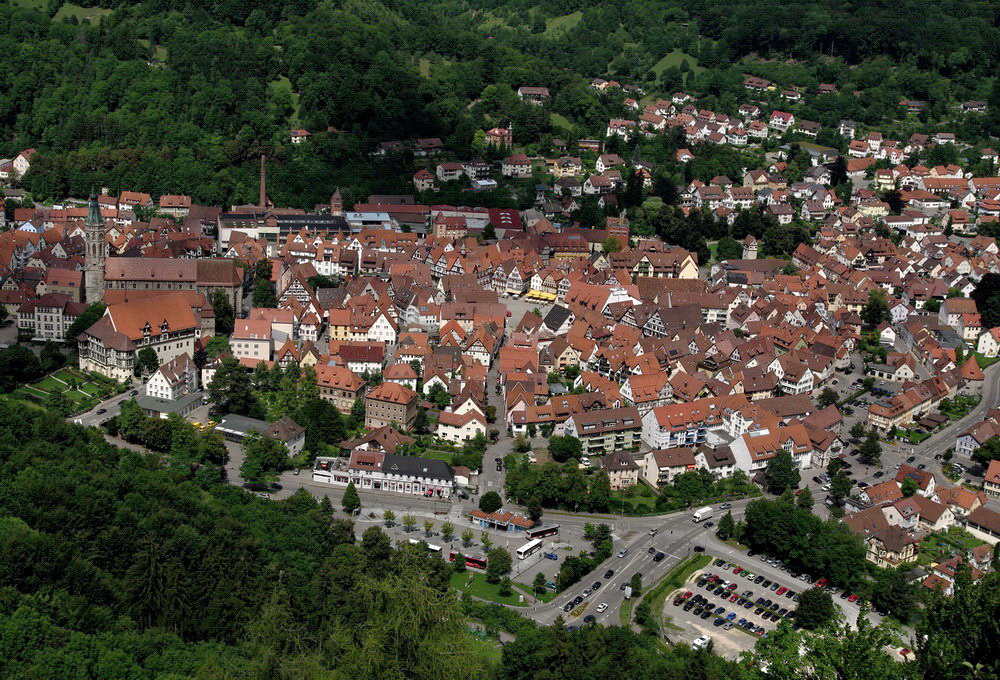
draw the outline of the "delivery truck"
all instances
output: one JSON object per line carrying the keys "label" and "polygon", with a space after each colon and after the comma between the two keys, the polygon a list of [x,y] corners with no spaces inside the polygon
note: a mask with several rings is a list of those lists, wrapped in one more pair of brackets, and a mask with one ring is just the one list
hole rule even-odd
{"label": "delivery truck", "polygon": [[713,510],[710,506],[706,506],[696,510],[693,514],[693,520],[695,523],[699,523],[713,516]]}

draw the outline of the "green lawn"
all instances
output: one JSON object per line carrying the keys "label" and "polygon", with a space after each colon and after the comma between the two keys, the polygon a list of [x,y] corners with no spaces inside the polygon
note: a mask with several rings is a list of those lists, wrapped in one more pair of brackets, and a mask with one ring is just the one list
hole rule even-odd
{"label": "green lawn", "polygon": [[66,368],[64,368],[51,374],[51,377],[66,383],[73,379],[82,380],[86,380],[87,378],[78,372],[72,371]]}
{"label": "green lawn", "polygon": [[48,393],[38,389],[30,386],[25,386],[27,387],[23,388],[25,392],[34,396],[40,399],[43,399],[48,396]]}
{"label": "green lawn", "polygon": [[69,390],[63,393],[69,400],[77,404],[83,400],[88,398],[90,396],[85,393],[78,390]]}
{"label": "green lawn", "polygon": [[473,636],[473,641],[472,646],[476,654],[484,660],[494,664],[500,661],[502,650],[502,646],[498,641],[490,639],[484,639],[477,636]]}
{"label": "green lawn", "polygon": [[501,17],[493,16],[488,10],[481,13],[482,21],[479,25],[479,29],[486,31],[496,27],[504,27],[508,28],[510,27],[506,20]]}
{"label": "green lawn", "polygon": [[999,361],[1000,361],[1000,357],[994,357],[992,358],[984,356],[982,353],[976,352],[975,355],[978,362],[981,368],[985,368]]}
{"label": "green lawn", "polygon": [[51,376],[46,376],[32,385],[35,387],[46,392],[57,391],[61,391],[66,389],[67,385]]}
{"label": "green lawn", "polygon": [[450,452],[437,450],[426,450],[420,457],[441,460],[450,464],[455,454]]}
{"label": "green lawn", "polygon": [[84,7],[70,3],[66,3],[59,9],[54,18],[57,21],[75,16],[80,21],[89,21],[96,24],[101,18],[110,14],[111,10],[98,7]]}
{"label": "green lawn", "polygon": [[679,50],[674,50],[662,58],[651,69],[656,75],[657,80],[664,70],[673,66],[680,67],[681,63],[686,60],[693,73],[698,74],[705,70],[704,67],[700,67],[696,58]]}
{"label": "green lawn", "polygon": [[43,410],[42,406],[30,400],[14,398],[10,396],[0,396],[0,399],[3,399],[13,404],[20,406],[37,410]]}
{"label": "green lawn", "polygon": [[611,505],[613,512],[621,512],[624,505],[626,514],[637,515],[642,515],[656,512],[656,498],[647,496],[636,496],[628,497],[618,492],[612,492]]}
{"label": "green lawn", "polygon": [[561,129],[567,132],[572,132],[573,128],[573,124],[566,118],[560,114],[554,112],[550,114],[550,121],[553,128]]}
{"label": "green lawn", "polygon": [[485,575],[469,571],[459,573],[453,573],[451,580],[451,586],[455,589],[485,600],[513,606],[527,606],[518,601],[518,595],[515,590],[510,596],[502,597],[497,593],[497,585],[487,583]]}
{"label": "green lawn", "polygon": [[570,31],[577,25],[582,18],[582,11],[576,11],[569,14],[551,18],[546,21],[546,29],[543,35],[552,36],[557,33]]}
{"label": "green lawn", "polygon": [[100,393],[101,387],[93,383],[89,382],[81,385],[79,389],[89,395],[97,397]]}
{"label": "green lawn", "polygon": [[[166,61],[168,54],[167,49],[161,45],[157,45],[153,51],[152,60],[162,62]],[[151,44],[151,41],[147,39],[139,39],[138,42],[148,48]]]}
{"label": "green lawn", "polygon": [[550,602],[555,599],[558,593],[553,590],[546,588],[544,592],[540,594],[535,592],[535,587],[529,583],[523,583],[520,581],[514,581],[514,585],[542,602]]}
{"label": "green lawn", "polygon": [[294,127],[300,124],[299,119],[300,110],[299,95],[294,90],[288,76],[282,75],[276,80],[269,83],[269,87],[275,91],[286,90],[291,96],[293,110],[289,118],[289,124]]}

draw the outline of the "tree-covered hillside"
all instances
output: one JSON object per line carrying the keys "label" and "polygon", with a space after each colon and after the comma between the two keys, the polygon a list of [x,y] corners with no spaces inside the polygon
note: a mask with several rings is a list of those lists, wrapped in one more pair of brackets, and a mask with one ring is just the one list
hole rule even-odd
{"label": "tree-covered hillside", "polygon": [[[92,185],[191,195],[198,203],[225,204],[255,200],[258,155],[269,155],[270,194],[277,204],[310,208],[341,186],[349,199],[406,190],[415,167],[411,155],[372,158],[377,142],[439,136],[460,157],[476,152],[476,130],[513,122],[516,144],[533,153],[550,149],[551,138],[601,137],[609,118],[622,115],[620,95],[598,94],[588,85],[595,76],[642,86],[649,97],[684,89],[697,95],[702,105],[733,114],[746,93],[741,81],[748,72],[809,93],[820,83],[836,84],[838,93],[805,104],[797,116],[828,125],[844,116],[866,124],[932,130],[945,123],[965,141],[987,140],[1000,119],[999,30],[991,3],[961,0],[943,3],[891,2],[880,0],[767,3],[730,0],[567,0],[407,0],[190,3],[177,0],[108,0],[92,7],[36,0],[11,0],[0,8],[0,154],[9,157],[32,145],[39,153],[24,183],[38,198],[84,195]],[[550,87],[553,97],[544,108],[520,102],[513,91],[521,84]],[[924,99],[930,106],[921,117],[900,120],[900,99]],[[958,102],[987,99],[992,109],[984,116],[959,116]],[[313,133],[309,143],[293,149],[287,131],[300,125]]]}

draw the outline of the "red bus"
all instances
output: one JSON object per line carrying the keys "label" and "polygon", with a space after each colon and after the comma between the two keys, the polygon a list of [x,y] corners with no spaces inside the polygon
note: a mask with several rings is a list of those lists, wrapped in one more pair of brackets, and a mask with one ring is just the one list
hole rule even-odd
{"label": "red bus", "polygon": [[[487,566],[487,558],[484,556],[464,554],[465,562],[467,567],[481,570],[485,570]],[[449,555],[449,561],[454,562],[459,552],[452,550]]]}
{"label": "red bus", "polygon": [[546,524],[544,525],[540,525],[530,529],[525,532],[529,539],[536,539],[559,534],[559,525],[555,524]]}

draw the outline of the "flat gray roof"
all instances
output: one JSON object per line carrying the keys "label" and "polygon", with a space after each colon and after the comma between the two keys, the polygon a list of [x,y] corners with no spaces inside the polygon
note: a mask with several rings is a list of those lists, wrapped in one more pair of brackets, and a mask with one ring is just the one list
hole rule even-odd
{"label": "flat gray roof", "polygon": [[137,401],[138,406],[143,409],[149,411],[156,411],[162,413],[171,413],[183,411],[187,408],[194,402],[201,402],[203,396],[203,392],[198,392],[189,394],[175,400],[168,400],[144,395],[139,397]]}

